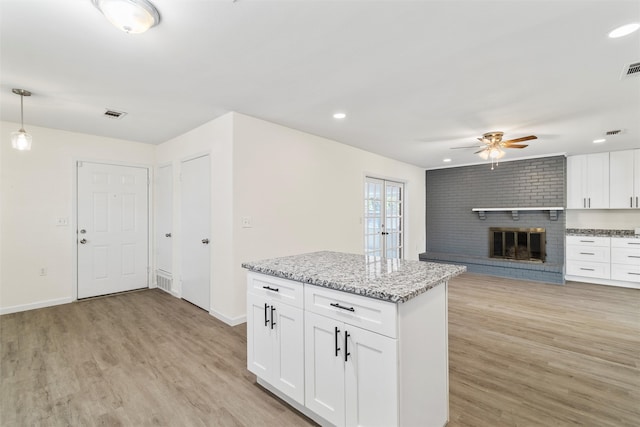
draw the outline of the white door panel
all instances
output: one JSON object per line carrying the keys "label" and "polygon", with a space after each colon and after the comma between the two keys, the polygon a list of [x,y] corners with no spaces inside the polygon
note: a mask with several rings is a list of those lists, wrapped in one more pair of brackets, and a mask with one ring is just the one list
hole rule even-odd
{"label": "white door panel", "polygon": [[210,217],[210,159],[207,155],[182,162],[181,175],[181,229],[182,267],[181,271],[182,283],[182,298],[208,311],[210,307]]}
{"label": "white door panel", "polygon": [[156,200],[155,230],[156,254],[156,264],[158,269],[168,273],[172,273],[172,223],[173,217],[172,213],[173,205],[173,169],[171,165],[167,165],[162,167],[158,168]]}
{"label": "white door panel", "polygon": [[78,236],[77,258],[78,262],[78,299],[147,287],[148,269],[148,170],[144,168],[84,162],[77,162],[77,202]]}
{"label": "white door panel", "polygon": [[368,177],[365,180],[365,202],[364,223],[365,255],[378,257],[395,258],[404,258],[403,242],[404,238],[404,185],[403,183]]}

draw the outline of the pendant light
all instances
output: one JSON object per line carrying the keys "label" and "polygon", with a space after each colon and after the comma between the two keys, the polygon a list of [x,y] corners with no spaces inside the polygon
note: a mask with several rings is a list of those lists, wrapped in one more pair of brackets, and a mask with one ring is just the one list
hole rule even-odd
{"label": "pendant light", "polygon": [[158,24],[160,20],[160,16],[158,11],[152,3],[147,0],[91,0],[95,7],[117,28],[130,34],[139,34]]}
{"label": "pendant light", "polygon": [[20,95],[21,99],[21,128],[16,132],[12,132],[11,136],[11,140],[12,148],[22,151],[27,151],[31,149],[32,140],[32,136],[26,132],[24,128],[23,113],[23,100],[24,96],[31,96],[31,92],[23,89],[15,89],[11,89],[14,94]]}

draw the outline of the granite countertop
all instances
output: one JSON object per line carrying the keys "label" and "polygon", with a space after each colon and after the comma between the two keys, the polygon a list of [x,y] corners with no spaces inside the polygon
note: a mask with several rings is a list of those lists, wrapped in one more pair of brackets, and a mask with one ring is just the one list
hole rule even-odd
{"label": "granite countertop", "polygon": [[640,235],[634,234],[634,230],[608,229],[580,229],[566,228],[566,235],[571,236],[581,236],[602,237],[625,238],[636,238],[640,239]]}
{"label": "granite countertop", "polygon": [[407,260],[391,259],[335,252],[324,251],[244,263],[242,267],[255,272],[356,294],[397,303],[403,303],[466,271],[466,266]]}

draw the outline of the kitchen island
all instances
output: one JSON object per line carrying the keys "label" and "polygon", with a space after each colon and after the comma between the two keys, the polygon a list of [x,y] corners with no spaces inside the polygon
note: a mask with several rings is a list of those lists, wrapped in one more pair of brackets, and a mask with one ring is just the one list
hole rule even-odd
{"label": "kitchen island", "polygon": [[317,252],[245,263],[243,267],[248,269],[247,300],[247,368],[257,376],[258,383],[322,425],[351,426],[444,426],[448,418],[447,281],[466,270],[465,266],[372,257],[334,252]]}

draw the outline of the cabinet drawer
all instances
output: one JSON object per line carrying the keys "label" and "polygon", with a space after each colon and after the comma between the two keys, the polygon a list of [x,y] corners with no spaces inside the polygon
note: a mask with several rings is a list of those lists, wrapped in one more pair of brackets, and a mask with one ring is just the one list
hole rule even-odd
{"label": "cabinet drawer", "polygon": [[265,297],[277,301],[296,307],[303,308],[304,301],[303,297],[304,293],[304,284],[297,282],[252,272],[247,272],[247,278],[248,280],[247,291],[252,294]]}
{"label": "cabinet drawer", "polygon": [[611,237],[601,237],[579,236],[566,236],[566,242],[567,246],[571,245],[590,246],[599,246],[610,247],[611,243]]}
{"label": "cabinet drawer", "polygon": [[621,248],[617,247],[611,249],[611,263],[622,264],[635,265],[640,266],[640,247],[636,248]]}
{"label": "cabinet drawer", "polygon": [[313,312],[330,318],[393,338],[397,337],[396,322],[397,305],[393,303],[320,287],[312,285],[305,284],[305,310]]}
{"label": "cabinet drawer", "polygon": [[640,238],[612,238],[611,241],[611,247],[614,248],[614,247],[619,248],[638,248],[640,251]]}
{"label": "cabinet drawer", "polygon": [[592,246],[570,246],[568,245],[566,249],[567,255],[567,260],[603,262],[610,262],[610,247]]}
{"label": "cabinet drawer", "polygon": [[633,282],[640,283],[640,265],[630,265],[616,264],[612,264],[611,269],[611,279],[616,280]]}
{"label": "cabinet drawer", "polygon": [[567,261],[566,266],[566,275],[589,277],[595,278],[610,279],[610,263],[587,262],[579,261]]}

